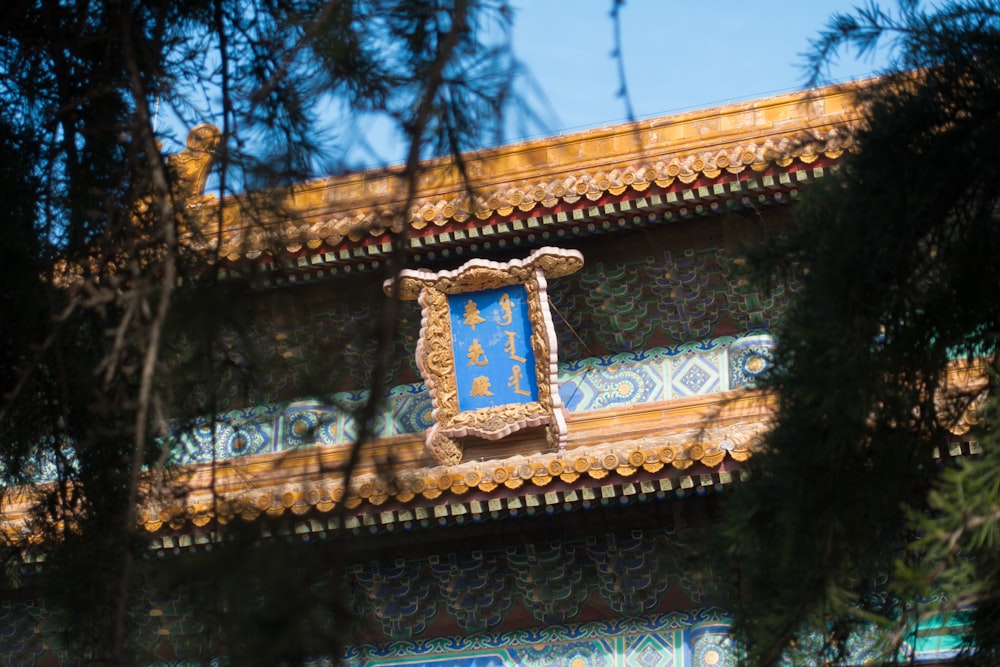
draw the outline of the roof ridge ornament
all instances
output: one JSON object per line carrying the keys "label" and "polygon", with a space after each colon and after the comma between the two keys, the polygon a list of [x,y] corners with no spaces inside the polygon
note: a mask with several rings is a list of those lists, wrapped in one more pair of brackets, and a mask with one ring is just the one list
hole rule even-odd
{"label": "roof ridge ornament", "polygon": [[205,123],[192,128],[186,137],[186,148],[181,152],[171,155],[168,159],[169,165],[175,172],[180,193],[187,198],[193,200],[203,196],[208,176],[218,156],[222,133],[218,127]]}

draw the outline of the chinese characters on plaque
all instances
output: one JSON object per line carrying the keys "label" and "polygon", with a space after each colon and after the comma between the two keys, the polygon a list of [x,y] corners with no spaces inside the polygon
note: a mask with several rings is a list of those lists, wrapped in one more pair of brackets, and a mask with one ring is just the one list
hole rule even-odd
{"label": "chinese characters on plaque", "polygon": [[[401,299],[418,299],[423,309],[421,335],[416,349],[417,363],[431,395],[435,424],[427,431],[426,444],[431,453],[443,464],[459,464],[463,452],[460,438],[471,436],[496,440],[526,427],[545,426],[549,445],[562,449],[566,438],[566,423],[556,381],[557,360],[556,339],[548,304],[546,280],[572,274],[584,265],[579,251],[541,247],[522,260],[500,263],[476,259],[452,271],[405,270],[399,275]],[[391,281],[384,286],[389,292]]]}
{"label": "chinese characters on plaque", "polygon": [[522,284],[509,287],[448,296],[459,404],[460,410],[472,410],[512,403],[524,403],[538,400],[538,386],[534,371],[535,359],[531,344],[531,333],[526,291]]}

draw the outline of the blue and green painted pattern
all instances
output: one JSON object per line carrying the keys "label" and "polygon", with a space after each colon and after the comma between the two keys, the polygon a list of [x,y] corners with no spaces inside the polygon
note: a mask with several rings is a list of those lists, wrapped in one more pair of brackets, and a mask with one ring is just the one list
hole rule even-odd
{"label": "blue and green painted pattern", "polygon": [[[774,339],[765,333],[738,337],[722,337],[707,341],[579,360],[560,364],[558,378],[560,396],[571,414],[704,395],[750,386],[771,363]],[[324,400],[305,400],[258,406],[205,417],[178,426],[176,463],[204,462],[292,450],[298,447],[344,445],[353,442],[359,432],[355,415],[368,399],[368,391],[339,392]],[[422,382],[399,385],[389,390],[372,426],[375,438],[422,433],[431,426],[431,396]],[[56,470],[54,457],[36,462],[39,482],[55,479]]]}
{"label": "blue and green painted pattern", "polygon": [[[704,342],[591,358],[560,364],[558,377],[560,394],[568,410],[574,413],[710,394],[749,386],[770,365],[774,339],[764,333],[741,337],[723,337]],[[205,418],[186,430],[181,438],[185,461],[208,461],[262,453],[285,451],[305,445],[339,445],[351,443],[359,430],[354,414],[368,399],[368,391],[340,392],[329,401],[296,401],[284,406],[266,406],[226,413],[214,419]],[[432,425],[430,396],[423,383],[412,383],[391,388],[374,424],[376,438],[421,433]]]}
{"label": "blue and green painted pattern", "polygon": [[738,655],[729,637],[729,618],[719,610],[709,610],[630,617],[606,621],[556,625],[504,633],[487,633],[462,637],[441,637],[418,642],[394,642],[389,644],[355,646],[346,651],[346,667],[686,667],[706,665],[735,666]]}
{"label": "blue and green painted pattern", "polygon": [[[607,621],[547,626],[543,628],[504,633],[474,635],[465,637],[441,637],[418,642],[400,642],[352,647],[346,655],[346,667],[737,667],[741,656],[738,647],[731,637],[731,617],[717,609],[703,609],[694,611],[627,617]],[[961,624],[933,620],[910,635],[899,654],[900,661],[931,663],[953,659],[959,653]],[[875,664],[881,658],[878,634],[874,631],[860,633],[849,640],[846,649],[847,665]],[[816,651],[805,654],[786,655],[781,665],[795,667],[815,661]],[[802,642],[805,648],[817,648],[822,643],[812,646],[808,637]]]}
{"label": "blue and green painted pattern", "polygon": [[[508,632],[482,633],[350,646],[341,657],[344,667],[736,667],[740,657],[738,647],[731,637],[731,618],[718,608],[625,617],[605,621],[557,624]],[[0,601],[0,665],[54,664],[66,667],[84,664],[63,646],[58,624],[59,614],[38,600]],[[920,664],[947,661],[959,655],[963,620],[956,616],[931,619],[906,637],[899,654],[900,661]],[[170,637],[178,654],[185,652],[178,630],[199,637],[198,627],[184,627],[184,619],[174,618],[166,635],[161,633],[169,615],[148,615],[144,636],[153,648],[165,637]],[[872,664],[880,657],[877,632],[863,632],[848,641],[846,665]],[[810,663],[817,654],[804,652],[820,647],[822,639],[804,637],[799,654],[788,654],[782,664],[789,667]],[[149,667],[226,667],[230,662],[216,657],[208,661],[185,659],[152,663]],[[334,663],[330,658],[319,657],[307,663],[311,667],[331,667]]]}

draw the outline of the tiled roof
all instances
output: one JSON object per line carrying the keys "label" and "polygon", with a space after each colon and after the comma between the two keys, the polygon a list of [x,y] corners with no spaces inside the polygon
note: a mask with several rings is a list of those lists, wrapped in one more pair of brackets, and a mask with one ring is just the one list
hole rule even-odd
{"label": "tiled roof", "polygon": [[[591,506],[609,498],[625,498],[642,494],[660,497],[731,483],[738,479],[740,463],[750,457],[766,427],[769,408],[760,395],[744,392],[638,406],[631,409],[609,409],[571,419],[572,445],[563,452],[532,453],[514,444],[511,455],[497,455],[452,466],[432,465],[421,454],[421,437],[399,437],[380,442],[370,454],[374,459],[392,453],[396,464],[385,473],[371,472],[354,477],[346,494],[339,471],[344,448],[320,448],[219,462],[209,470],[204,465],[184,481],[192,491],[185,501],[171,506],[150,505],[142,518],[148,531],[179,530],[189,523],[202,527],[214,519],[255,519],[259,516],[307,515],[315,530],[364,526],[391,527],[463,516],[488,516],[548,507]],[[708,415],[714,415],[713,428],[700,427]],[[329,522],[339,504],[347,511]]]}
{"label": "tiled roof", "polygon": [[[225,199],[222,234],[189,232],[189,244],[216,252],[231,263],[253,260],[289,268],[332,272],[375,264],[389,251],[389,231],[404,232],[412,252],[430,252],[545,232],[602,219],[639,225],[652,218],[717,211],[720,204],[794,189],[819,176],[852,146],[852,126],[860,120],[852,99],[860,84],[855,83],[537,140],[473,153],[463,157],[470,182],[464,182],[450,159],[426,162],[416,197],[408,212],[399,211],[406,198],[399,167],[305,182],[284,199],[281,220],[255,218],[237,197]],[[193,131],[193,148],[174,159],[190,173],[191,192],[198,192],[216,132],[204,126]],[[206,229],[213,229],[218,200],[200,199]]]}

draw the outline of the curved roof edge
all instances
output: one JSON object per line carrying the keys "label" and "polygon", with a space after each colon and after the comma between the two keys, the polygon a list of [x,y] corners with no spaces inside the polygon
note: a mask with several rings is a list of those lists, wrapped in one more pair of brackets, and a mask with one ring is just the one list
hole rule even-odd
{"label": "curved roof edge", "polygon": [[[491,236],[516,236],[535,227],[621,216],[658,214],[700,202],[716,202],[783,185],[788,188],[819,175],[853,146],[853,129],[862,120],[855,98],[871,81],[860,81],[529,141],[465,154],[461,158],[470,181],[464,182],[453,157],[424,161],[415,197],[405,212],[406,190],[400,166],[304,182],[262,208],[255,200],[260,194],[232,197],[220,200],[193,196],[196,224],[185,232],[188,243],[235,265],[248,260],[290,268],[318,268],[372,263],[388,251],[390,232],[404,232],[410,250],[467,245]],[[205,141],[194,141],[192,147],[172,158],[172,165],[192,165],[188,192],[200,193],[207,170],[192,154],[205,155]],[[204,126],[191,132],[207,136]]]}

